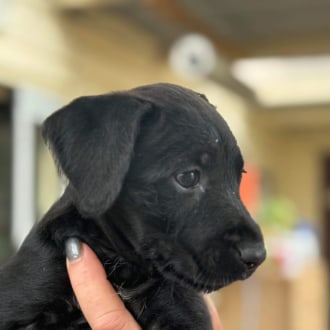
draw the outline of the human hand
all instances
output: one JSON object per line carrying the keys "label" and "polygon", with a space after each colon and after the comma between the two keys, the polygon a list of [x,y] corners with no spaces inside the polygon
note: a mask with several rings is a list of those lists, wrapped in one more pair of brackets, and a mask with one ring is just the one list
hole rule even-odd
{"label": "human hand", "polygon": [[[76,238],[71,238],[66,242],[67,268],[72,287],[84,315],[87,321],[93,330],[141,330],[141,328],[127,309],[108,280],[106,274],[102,265],[95,254],[86,244],[81,244]],[[213,303],[209,297],[205,295],[205,300],[211,316],[214,330],[222,330],[220,319]]]}
{"label": "human hand", "polygon": [[212,322],[213,330],[223,330],[222,324],[217,310],[214,304],[209,295],[204,295],[204,299],[208,308],[211,318]]}

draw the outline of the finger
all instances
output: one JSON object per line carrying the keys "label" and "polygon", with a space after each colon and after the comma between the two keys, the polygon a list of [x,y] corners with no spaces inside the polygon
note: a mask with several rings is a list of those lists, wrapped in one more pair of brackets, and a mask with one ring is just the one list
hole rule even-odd
{"label": "finger", "polygon": [[204,298],[208,308],[209,312],[210,313],[213,327],[213,330],[223,330],[223,329],[218,312],[212,300],[208,295],[204,295]]}
{"label": "finger", "polygon": [[110,283],[107,279],[106,274],[102,265],[93,251],[86,245],[81,243],[76,239],[73,238],[68,240],[66,244],[67,260],[67,268],[72,287],[85,317],[93,330],[136,330],[141,329],[130,313],[127,310]]}

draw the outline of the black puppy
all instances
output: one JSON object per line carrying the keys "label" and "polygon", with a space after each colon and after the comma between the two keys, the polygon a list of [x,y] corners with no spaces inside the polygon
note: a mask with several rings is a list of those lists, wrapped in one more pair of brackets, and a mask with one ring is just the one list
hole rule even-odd
{"label": "black puppy", "polygon": [[43,134],[53,152],[59,167],[70,182],[65,192],[44,217],[31,231],[16,255],[0,269],[0,329],[89,329],[76,302],[66,273],[64,246],[67,238],[76,237],[90,245],[97,254],[126,305],[144,329],[211,329],[211,322],[201,293],[216,290],[234,281],[248,278],[266,256],[261,232],[241,202],[239,192],[241,176],[244,171],[242,156],[234,138],[226,123],[204,96],[187,89],[169,84],[157,84],[138,88],[125,92],[79,98],[49,117],[44,124]]}

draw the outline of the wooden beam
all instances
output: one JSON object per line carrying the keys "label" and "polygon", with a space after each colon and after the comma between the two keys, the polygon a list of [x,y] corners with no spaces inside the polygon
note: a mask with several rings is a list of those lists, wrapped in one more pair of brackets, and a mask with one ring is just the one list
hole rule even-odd
{"label": "wooden beam", "polygon": [[329,44],[330,32],[325,32],[315,34],[307,34],[307,33],[300,35],[281,35],[266,39],[251,40],[241,43],[241,46],[245,49],[248,56],[251,57],[276,56],[289,56],[321,54],[326,54],[330,53],[330,42]]}
{"label": "wooden beam", "polygon": [[55,0],[54,2],[56,6],[57,6],[62,9],[85,9],[98,7],[103,6],[107,6],[118,3],[122,3],[122,1],[120,0]]}
{"label": "wooden beam", "polygon": [[226,56],[232,59],[234,58],[241,57],[245,55],[243,49],[213,29],[208,26],[207,24],[189,11],[189,7],[184,7],[180,5],[177,1],[173,0],[143,0],[144,4],[156,10],[163,16],[167,19],[174,21],[181,24],[185,27],[192,32],[198,32],[204,35],[210,39],[221,54]]}

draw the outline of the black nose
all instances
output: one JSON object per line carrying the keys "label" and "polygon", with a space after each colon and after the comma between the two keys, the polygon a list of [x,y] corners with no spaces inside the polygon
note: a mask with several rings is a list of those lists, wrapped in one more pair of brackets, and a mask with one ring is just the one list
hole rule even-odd
{"label": "black nose", "polygon": [[249,269],[253,269],[257,267],[265,260],[266,256],[266,251],[263,245],[256,244],[258,245],[252,245],[242,246],[238,248],[238,249],[240,256],[242,262],[245,263],[248,268]]}

